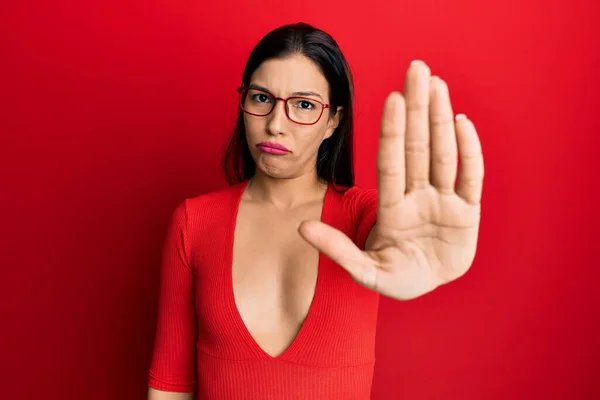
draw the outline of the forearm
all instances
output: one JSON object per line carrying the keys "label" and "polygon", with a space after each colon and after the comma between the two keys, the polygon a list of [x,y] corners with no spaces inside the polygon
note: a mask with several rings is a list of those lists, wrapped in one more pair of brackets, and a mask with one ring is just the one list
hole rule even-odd
{"label": "forearm", "polygon": [[148,400],[194,400],[194,393],[188,393],[168,392],[157,390],[149,387],[148,394]]}

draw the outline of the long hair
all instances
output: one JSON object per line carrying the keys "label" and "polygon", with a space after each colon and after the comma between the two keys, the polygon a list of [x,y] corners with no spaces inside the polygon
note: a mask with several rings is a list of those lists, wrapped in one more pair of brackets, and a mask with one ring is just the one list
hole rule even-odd
{"label": "long hair", "polygon": [[[316,171],[320,178],[336,186],[354,187],[353,152],[353,80],[347,61],[338,45],[330,35],[323,31],[305,23],[298,23],[281,26],[266,34],[253,49],[248,59],[243,73],[242,82],[243,87],[249,85],[251,76],[262,63],[270,59],[279,59],[296,54],[302,55],[310,59],[318,66],[328,82],[332,116],[339,105],[343,107],[339,124],[331,136],[322,143],[318,151]],[[248,147],[245,130],[243,112],[240,107],[236,125],[223,158],[222,169],[228,183],[232,185],[250,178],[255,174],[256,166]]]}

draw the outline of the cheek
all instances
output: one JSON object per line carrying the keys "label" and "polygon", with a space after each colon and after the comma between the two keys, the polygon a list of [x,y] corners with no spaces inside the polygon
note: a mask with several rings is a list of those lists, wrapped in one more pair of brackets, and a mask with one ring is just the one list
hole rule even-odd
{"label": "cheek", "polygon": [[298,135],[302,137],[305,147],[313,149],[318,149],[321,144],[325,138],[326,133],[327,125],[320,122],[317,125],[306,127],[302,135]]}
{"label": "cheek", "polygon": [[265,129],[264,123],[261,119],[257,118],[244,118],[244,123],[246,135],[248,142],[256,142],[258,136],[261,136]]}
{"label": "cheek", "polygon": [[316,156],[321,145],[324,137],[324,132],[320,129],[316,130],[314,126],[310,129],[302,129],[297,131],[295,135],[296,150],[298,151],[298,158],[304,161],[312,158]]}

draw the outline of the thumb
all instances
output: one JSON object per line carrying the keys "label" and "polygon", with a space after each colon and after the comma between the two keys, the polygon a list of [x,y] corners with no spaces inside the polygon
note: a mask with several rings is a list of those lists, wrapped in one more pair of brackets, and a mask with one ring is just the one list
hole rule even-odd
{"label": "thumb", "polygon": [[377,275],[375,266],[368,262],[368,256],[355,245],[349,237],[339,230],[319,221],[313,220],[302,222],[299,226],[298,230],[301,236],[310,244],[337,264],[343,268],[361,285],[371,288],[375,288]]}

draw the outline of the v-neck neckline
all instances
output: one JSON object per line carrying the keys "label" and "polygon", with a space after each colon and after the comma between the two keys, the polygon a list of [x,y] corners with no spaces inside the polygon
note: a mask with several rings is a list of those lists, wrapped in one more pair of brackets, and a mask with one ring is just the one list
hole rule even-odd
{"label": "v-neck neckline", "polygon": [[[317,270],[317,276],[314,294],[308,312],[297,333],[288,347],[278,355],[274,356],[266,352],[258,343],[252,335],[243,320],[235,301],[233,281],[233,264],[235,233],[240,205],[248,180],[238,183],[238,190],[236,194],[232,212],[227,231],[229,235],[226,242],[229,245],[225,278],[226,297],[233,322],[242,339],[256,356],[263,359],[283,361],[296,361],[298,356],[301,355],[303,346],[315,323],[319,323],[319,315],[324,294],[322,290],[325,276],[323,267],[327,257],[319,251]],[[331,195],[332,185],[328,183],[324,198],[321,212],[320,221],[325,223],[329,222],[328,208]]]}

